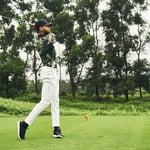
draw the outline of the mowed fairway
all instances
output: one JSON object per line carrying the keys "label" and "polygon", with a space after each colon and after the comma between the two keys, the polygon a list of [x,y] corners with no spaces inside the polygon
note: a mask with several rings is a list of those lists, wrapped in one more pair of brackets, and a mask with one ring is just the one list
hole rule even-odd
{"label": "mowed fairway", "polygon": [[150,116],[89,116],[89,121],[84,121],[84,116],[61,116],[62,129],[65,136],[63,139],[54,139],[52,136],[51,118],[48,116],[39,116],[27,131],[26,140],[20,141],[17,138],[17,127],[16,123],[18,119],[23,119],[23,117],[14,117],[0,116],[0,150],[150,150]]}

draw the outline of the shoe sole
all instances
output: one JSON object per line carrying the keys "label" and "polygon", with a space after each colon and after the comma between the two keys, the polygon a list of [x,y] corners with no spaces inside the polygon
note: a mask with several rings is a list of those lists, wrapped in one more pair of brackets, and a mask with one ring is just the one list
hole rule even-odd
{"label": "shoe sole", "polygon": [[63,138],[65,136],[59,135],[53,135],[54,138]]}
{"label": "shoe sole", "polygon": [[21,140],[22,140],[20,136],[20,121],[17,122],[18,134],[18,139]]}

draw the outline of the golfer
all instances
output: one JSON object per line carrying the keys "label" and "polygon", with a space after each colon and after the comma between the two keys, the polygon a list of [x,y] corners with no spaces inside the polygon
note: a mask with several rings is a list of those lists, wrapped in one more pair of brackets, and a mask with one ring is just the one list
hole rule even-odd
{"label": "golfer", "polygon": [[18,124],[18,137],[20,140],[25,139],[26,128],[27,129],[29,125],[31,125],[34,120],[47,106],[51,105],[51,107],[52,125],[54,129],[53,133],[53,137],[58,138],[62,138],[63,136],[61,132],[60,126],[59,113],[59,74],[57,69],[56,58],[56,52],[54,46],[55,38],[53,33],[51,33],[51,27],[52,23],[48,22],[44,19],[41,19],[35,23],[35,30],[37,33],[39,38],[38,49],[39,55],[40,55],[43,66],[40,71],[40,75],[42,82],[42,87],[41,98],[40,102],[36,105],[30,113],[25,119],[24,121],[18,121],[17,126]]}

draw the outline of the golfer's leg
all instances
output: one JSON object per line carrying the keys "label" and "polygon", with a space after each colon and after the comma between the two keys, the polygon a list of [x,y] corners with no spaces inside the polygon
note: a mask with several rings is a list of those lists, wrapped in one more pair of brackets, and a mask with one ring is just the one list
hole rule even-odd
{"label": "golfer's leg", "polygon": [[54,89],[50,92],[52,92],[51,95],[51,107],[52,121],[52,126],[54,127],[58,126],[59,128],[60,124],[60,119],[59,104],[59,80],[58,82],[55,78],[55,84],[50,85],[53,86],[50,88]]}
{"label": "golfer's leg", "polygon": [[30,125],[39,114],[49,105],[51,101],[50,102],[50,97],[49,93],[50,95],[49,91],[50,87],[50,83],[49,82],[45,82],[43,81],[42,91],[41,96],[41,101],[35,106],[31,112],[27,117],[25,120],[26,123]]}

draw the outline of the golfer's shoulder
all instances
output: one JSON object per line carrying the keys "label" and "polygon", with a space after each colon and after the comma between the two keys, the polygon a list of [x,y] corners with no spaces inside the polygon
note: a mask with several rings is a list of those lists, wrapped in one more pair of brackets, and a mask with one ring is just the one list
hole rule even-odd
{"label": "golfer's shoulder", "polygon": [[48,38],[52,43],[55,43],[56,42],[56,38],[54,33],[49,33]]}

